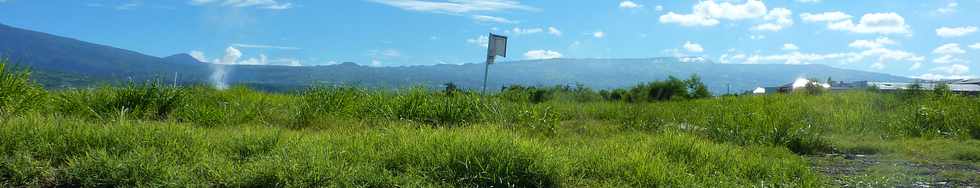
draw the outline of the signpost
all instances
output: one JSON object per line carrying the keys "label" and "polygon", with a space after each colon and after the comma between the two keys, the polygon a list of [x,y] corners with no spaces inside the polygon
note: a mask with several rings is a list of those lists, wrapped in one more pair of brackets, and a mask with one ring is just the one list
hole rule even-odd
{"label": "signpost", "polygon": [[486,95],[486,91],[488,76],[489,65],[493,64],[496,56],[506,57],[507,45],[507,37],[505,36],[497,35],[490,33],[488,41],[488,51],[486,63],[485,68],[485,75],[483,83],[483,87],[482,94]]}

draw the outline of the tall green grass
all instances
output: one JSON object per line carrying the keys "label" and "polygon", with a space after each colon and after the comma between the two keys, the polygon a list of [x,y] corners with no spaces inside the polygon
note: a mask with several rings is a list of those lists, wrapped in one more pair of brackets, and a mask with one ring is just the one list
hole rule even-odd
{"label": "tall green grass", "polygon": [[[133,83],[124,87],[106,87],[45,91],[28,79],[28,72],[5,70],[0,62],[0,171],[0,186],[188,186],[247,187],[313,186],[416,187],[420,186],[511,187],[647,187],[656,186],[713,187],[774,186],[783,187],[820,187],[827,181],[810,170],[800,155],[841,152],[855,148],[840,148],[840,135],[886,139],[980,139],[980,98],[955,95],[945,92],[921,92],[883,93],[864,91],[825,93],[797,93],[757,96],[731,96],[703,98],[697,82],[676,79],[637,86],[634,92],[648,98],[627,99],[636,95],[621,92],[597,92],[582,86],[531,87],[515,86],[496,94],[485,96],[465,91],[442,92],[416,87],[390,91],[343,87],[315,87],[299,93],[264,93],[240,86],[221,91],[206,86],[170,87],[154,83]],[[976,151],[964,151],[948,155],[955,160],[976,160]]]}
{"label": "tall green grass", "polygon": [[18,70],[16,67],[12,68],[8,68],[9,60],[3,57],[0,61],[0,117],[17,115],[29,111],[34,110],[43,105],[45,99],[44,92],[41,86],[30,80],[30,70]]}
{"label": "tall green grass", "polygon": [[802,158],[778,147],[741,147],[717,143],[681,132],[648,133],[636,132],[619,134],[609,137],[577,133],[562,133],[560,139],[511,132],[509,128],[482,125],[462,128],[419,128],[403,123],[388,124],[386,128],[365,130],[338,127],[327,131],[310,132],[260,126],[244,126],[232,128],[199,128],[180,124],[126,121],[103,124],[87,123],[78,119],[29,116],[5,122],[0,127],[0,150],[3,156],[0,166],[0,186],[223,186],[238,187],[347,186],[390,187],[396,186],[533,187],[628,186],[644,187],[657,186],[819,186],[822,180],[808,168]]}

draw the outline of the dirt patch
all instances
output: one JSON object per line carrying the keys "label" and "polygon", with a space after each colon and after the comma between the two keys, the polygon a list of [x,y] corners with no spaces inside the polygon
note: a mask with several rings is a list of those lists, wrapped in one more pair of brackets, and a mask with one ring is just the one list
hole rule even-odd
{"label": "dirt patch", "polygon": [[924,164],[904,160],[884,159],[879,155],[841,154],[826,154],[828,155],[807,156],[815,171],[822,173],[831,178],[833,185],[844,187],[980,187],[980,174],[980,169],[977,165],[965,163],[947,163],[939,162]]}

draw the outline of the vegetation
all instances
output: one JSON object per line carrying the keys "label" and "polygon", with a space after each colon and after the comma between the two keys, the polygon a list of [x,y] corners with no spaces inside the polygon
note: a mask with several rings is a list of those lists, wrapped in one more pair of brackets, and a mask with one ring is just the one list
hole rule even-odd
{"label": "vegetation", "polygon": [[[669,186],[692,187],[822,187],[835,184],[833,179],[813,169],[806,157],[840,153],[871,153],[912,158],[925,161],[948,161],[977,166],[980,142],[980,100],[972,97],[917,91],[918,97],[862,91],[813,95],[807,92],[763,96],[711,97],[696,76],[684,81],[675,78],[643,84],[626,90],[595,91],[584,86],[528,87],[514,85],[488,97],[460,89],[432,90],[417,87],[395,91],[369,90],[350,87],[315,87],[301,93],[283,94],[258,92],[242,86],[221,91],[204,86],[175,88],[153,83],[115,87],[46,91],[28,81],[26,73],[2,72],[0,128],[0,186],[73,186],[96,187],[125,186],[308,187],[313,186],[358,187],[646,187]],[[906,171],[884,169],[876,178]],[[966,181],[974,177],[960,173],[949,173]],[[924,148],[955,148],[938,153]]]}

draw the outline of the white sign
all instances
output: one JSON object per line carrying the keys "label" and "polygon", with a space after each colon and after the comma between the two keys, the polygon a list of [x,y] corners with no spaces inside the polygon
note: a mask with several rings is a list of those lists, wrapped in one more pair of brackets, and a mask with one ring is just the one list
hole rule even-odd
{"label": "white sign", "polygon": [[507,45],[507,37],[498,35],[490,34],[489,40],[488,57],[492,57],[497,56],[506,57]]}

